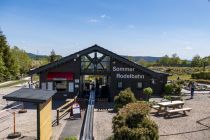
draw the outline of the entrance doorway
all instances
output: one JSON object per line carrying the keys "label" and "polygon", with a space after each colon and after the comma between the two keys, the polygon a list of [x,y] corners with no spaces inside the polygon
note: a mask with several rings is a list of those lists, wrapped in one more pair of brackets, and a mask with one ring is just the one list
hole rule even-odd
{"label": "entrance doorway", "polygon": [[95,90],[96,99],[97,98],[109,98],[110,96],[109,86],[110,80],[110,76],[102,75],[82,75],[81,78],[81,90],[80,90],[82,94],[81,96],[84,97],[88,98],[89,96],[90,90]]}

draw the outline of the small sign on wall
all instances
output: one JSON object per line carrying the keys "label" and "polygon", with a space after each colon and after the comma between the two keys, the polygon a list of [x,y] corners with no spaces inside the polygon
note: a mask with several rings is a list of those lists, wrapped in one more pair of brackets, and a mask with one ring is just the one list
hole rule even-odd
{"label": "small sign on wall", "polygon": [[75,84],[75,88],[79,88],[79,85],[77,84]]}
{"label": "small sign on wall", "polygon": [[68,87],[69,91],[70,92],[74,92],[74,83],[73,82],[69,82],[69,89]]}
{"label": "small sign on wall", "polygon": [[53,82],[48,82],[47,85],[48,83],[47,87],[49,88],[46,89],[51,90],[53,90]]}
{"label": "small sign on wall", "polygon": [[42,90],[46,90],[46,83],[44,82],[42,82],[41,86]]}
{"label": "small sign on wall", "polygon": [[75,83],[79,83],[79,79],[75,79]]}

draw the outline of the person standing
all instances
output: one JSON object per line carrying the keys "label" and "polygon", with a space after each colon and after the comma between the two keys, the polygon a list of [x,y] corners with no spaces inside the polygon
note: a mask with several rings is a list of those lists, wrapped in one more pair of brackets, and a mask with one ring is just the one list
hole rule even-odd
{"label": "person standing", "polygon": [[196,83],[192,82],[190,87],[191,93],[191,98],[192,100],[194,96],[195,84]]}

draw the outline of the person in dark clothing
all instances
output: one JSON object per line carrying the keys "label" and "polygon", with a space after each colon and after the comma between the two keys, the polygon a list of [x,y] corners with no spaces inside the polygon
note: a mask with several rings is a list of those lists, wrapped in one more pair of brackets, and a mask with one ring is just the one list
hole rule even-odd
{"label": "person in dark clothing", "polygon": [[190,87],[191,93],[191,99],[193,99],[194,95],[195,86],[194,82],[192,82]]}

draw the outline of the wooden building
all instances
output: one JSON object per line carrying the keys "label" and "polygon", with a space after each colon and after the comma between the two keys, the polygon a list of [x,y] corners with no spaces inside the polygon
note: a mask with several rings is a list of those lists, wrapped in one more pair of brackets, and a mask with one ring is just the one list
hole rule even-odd
{"label": "wooden building", "polygon": [[154,94],[159,95],[162,93],[164,85],[166,84],[168,75],[164,73],[156,72],[137,64],[127,59],[108,50],[97,45],[95,45],[90,47],[65,57],[57,61],[40,67],[29,72],[29,75],[38,74],[40,78],[40,88],[48,90],[57,90],[57,92],[54,96],[54,98],[69,98],[73,97],[78,94],[80,97],[84,97],[88,95],[91,88],[94,85],[96,92],[96,96],[104,98],[109,98],[109,101],[113,101],[114,97],[122,90],[128,87],[132,90],[137,98],[144,98],[143,88],[148,87],[152,87],[154,91]]}

